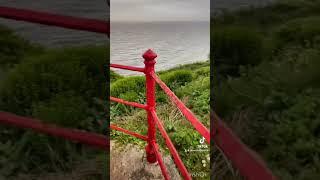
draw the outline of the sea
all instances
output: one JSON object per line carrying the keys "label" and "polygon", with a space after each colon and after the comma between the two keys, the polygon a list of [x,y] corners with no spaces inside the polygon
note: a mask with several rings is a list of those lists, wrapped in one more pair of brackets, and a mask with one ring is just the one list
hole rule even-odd
{"label": "sea", "polygon": [[[181,65],[197,62],[205,61],[209,59],[210,45],[210,27],[209,22],[134,22],[111,22],[111,34],[110,41],[111,43],[110,50],[111,63],[116,63],[140,67],[144,65],[142,55],[146,50],[151,49],[158,55],[156,62],[156,71],[164,70]],[[116,71],[122,74],[129,75],[136,74],[135,72],[125,71]]]}

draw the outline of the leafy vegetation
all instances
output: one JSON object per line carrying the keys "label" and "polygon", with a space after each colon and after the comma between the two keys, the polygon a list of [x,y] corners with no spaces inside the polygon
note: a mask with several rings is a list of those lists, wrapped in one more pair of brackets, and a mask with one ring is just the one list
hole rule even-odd
{"label": "leafy vegetation", "polygon": [[26,40],[20,37],[15,34],[9,29],[3,26],[0,26],[0,35],[1,33],[0,40],[0,57],[1,57],[0,61],[1,69],[4,69],[9,67],[20,62],[24,56],[28,54],[32,54],[41,52],[44,49],[38,46],[32,45]]}
{"label": "leafy vegetation", "polygon": [[[214,17],[213,24],[212,39],[216,43],[212,48],[212,52],[215,63],[215,71],[216,81],[214,85],[214,109],[250,147],[260,153],[269,166],[280,179],[316,179],[320,178],[319,163],[319,125],[320,121],[317,112],[319,108],[319,72],[320,64],[319,27],[320,13],[319,9],[320,1],[316,0],[296,1],[278,1],[265,7],[244,9],[232,12],[225,12]],[[221,179],[235,179],[240,178],[230,168],[225,172],[226,166],[215,170],[222,173],[215,175]],[[241,60],[242,55],[245,60]]]}

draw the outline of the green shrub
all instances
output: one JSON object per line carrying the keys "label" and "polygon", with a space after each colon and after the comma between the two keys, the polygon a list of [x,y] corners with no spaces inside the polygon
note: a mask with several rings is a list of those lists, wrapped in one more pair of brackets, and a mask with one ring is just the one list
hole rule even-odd
{"label": "green shrub", "polygon": [[263,56],[267,54],[262,36],[260,33],[250,28],[235,26],[217,26],[213,28],[211,40],[212,43],[211,48],[215,62],[216,67],[219,69],[219,74],[225,75],[237,76],[239,72],[239,66],[242,65],[246,66],[255,65],[259,64],[265,57]]}
{"label": "green shrub", "polygon": [[191,70],[176,70],[171,72],[165,73],[160,75],[160,78],[169,88],[174,89],[179,86],[183,85],[188,82],[191,82],[193,78],[193,74]]}
{"label": "green shrub", "polygon": [[111,84],[110,91],[111,96],[118,97],[122,94],[130,92],[136,93],[140,93],[144,94],[145,92],[145,77],[143,76],[130,76],[132,77],[128,77],[120,79]]}
{"label": "green shrub", "polygon": [[111,70],[110,71],[110,81],[115,81],[121,78],[122,78],[122,76]]}
{"label": "green shrub", "polygon": [[277,40],[277,44],[279,48],[285,47],[289,44],[296,44],[301,45],[305,47],[313,47],[317,45],[320,45],[320,16],[315,16],[317,17],[311,17],[295,19],[288,22],[279,28],[280,29],[275,32],[275,39]]}
{"label": "green shrub", "polygon": [[[117,80],[111,84],[110,92],[112,96],[120,98],[127,100],[141,103],[145,103],[146,99],[145,92],[146,94],[145,80],[145,76],[132,76],[130,77],[125,77]],[[193,75],[192,71],[188,70],[173,70],[175,71],[164,72],[160,74],[160,78],[173,90],[176,88],[185,84],[188,82],[192,81]],[[156,101],[159,103],[166,102],[167,98],[166,96],[159,86],[157,86],[156,93]],[[120,112],[131,112],[131,108],[124,107],[123,105],[117,105],[117,107],[114,107],[113,110],[115,113],[119,111]]]}
{"label": "green shrub", "polygon": [[85,122],[88,116],[89,116],[88,111],[88,105],[86,101],[81,97],[74,96],[72,92],[67,94],[59,94],[52,98],[46,102],[40,102],[32,106],[32,115],[37,118],[45,122],[56,124],[64,127],[83,128],[88,128],[82,126]]}
{"label": "green shrub", "polygon": [[201,76],[201,77],[189,83],[188,83],[184,86],[182,86],[176,90],[176,94],[179,98],[188,97],[187,107],[192,108],[193,112],[200,115],[206,116],[209,114],[210,102],[210,77],[206,76]]}
{"label": "green shrub", "polygon": [[127,92],[126,92],[122,94],[121,93],[119,98],[129,101],[134,101],[139,102],[139,97],[138,92],[134,92],[131,91]]}
{"label": "green shrub", "polygon": [[250,7],[240,8],[232,11],[224,10],[222,11],[214,17],[212,23],[213,27],[217,27],[223,25],[228,25],[232,24],[236,25],[249,26],[253,28],[261,28],[265,30],[273,26],[285,23],[286,22],[291,19],[310,16],[319,15],[320,6],[320,2],[317,0],[277,0],[272,3],[268,3],[268,5],[259,7]]}
{"label": "green shrub", "polygon": [[283,91],[289,94],[294,94],[300,91],[301,89],[309,87],[319,87],[318,82],[320,78],[318,71],[320,67],[320,62],[317,60],[320,58],[320,54],[317,50],[309,49],[299,52],[297,56],[288,56],[285,54],[292,50],[288,49],[284,54],[280,53],[281,57],[275,62],[265,62],[251,69],[243,71],[240,78],[230,78],[222,83],[218,84],[214,87],[215,109],[220,114],[235,111],[236,108],[260,105],[266,105],[269,100],[265,98],[270,95],[272,91]]}
{"label": "green shrub", "polygon": [[195,71],[196,77],[195,78],[199,77],[197,76],[202,76],[209,77],[210,75],[210,68],[208,65],[207,67],[203,67],[198,69]]}
{"label": "green shrub", "polygon": [[31,53],[31,54],[37,52],[35,51],[39,51],[36,53],[40,53],[44,50],[42,48],[31,45],[28,41],[18,36],[12,31],[4,26],[0,26],[0,55],[1,59],[0,60],[0,64],[2,67],[20,63],[24,56]]}
{"label": "green shrub", "polygon": [[235,26],[224,27],[218,26],[213,29],[212,37],[211,38],[212,42],[214,42],[211,51],[213,52],[213,56],[217,64],[215,65],[226,64],[234,66],[245,65],[256,65],[260,63],[263,58],[263,40],[261,34],[254,30],[248,28]]}
{"label": "green shrub", "polygon": [[91,102],[92,98],[97,97],[105,98],[106,86],[106,74],[105,67],[107,56],[105,47],[85,47],[81,48],[71,48],[60,50],[55,50],[49,51],[44,54],[37,56],[32,56],[26,59],[20,64],[10,71],[3,83],[3,87],[0,91],[0,106],[2,110],[4,110],[20,114],[29,114],[31,113],[30,109],[32,104],[49,99],[56,94],[68,91],[74,91],[76,95],[84,97],[86,101]]}
{"label": "green shrub", "polygon": [[202,62],[197,62],[190,64],[185,64],[177,66],[167,70],[157,71],[157,74],[161,75],[164,74],[178,70],[182,70],[181,69],[185,70],[189,70],[193,71],[195,69],[200,69],[200,68],[209,66],[210,64],[209,60]]}
{"label": "green shrub", "polygon": [[267,148],[264,149],[264,154],[271,163],[272,167],[280,177],[284,176],[283,179],[310,179],[310,177],[319,177],[320,163],[319,165],[320,151],[320,144],[318,140],[320,136],[320,118],[317,112],[320,110],[320,96],[319,89],[317,90],[309,89],[297,96],[292,98],[289,108],[284,111],[278,116],[273,116],[277,123],[273,127],[267,139]]}
{"label": "green shrub", "polygon": [[80,148],[71,142],[40,134],[30,132],[26,132],[15,144],[14,148],[8,157],[7,163],[10,163],[10,167],[5,167],[1,170],[5,172],[1,173],[6,176],[16,176],[17,172],[29,174],[37,174],[45,172],[69,171],[72,166],[74,162],[78,161],[82,158],[84,158],[86,154],[80,154]]}

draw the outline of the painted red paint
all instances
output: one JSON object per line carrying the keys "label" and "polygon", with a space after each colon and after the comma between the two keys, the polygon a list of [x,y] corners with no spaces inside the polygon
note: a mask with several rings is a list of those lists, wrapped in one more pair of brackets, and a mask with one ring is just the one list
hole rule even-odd
{"label": "painted red paint", "polygon": [[162,136],[165,140],[167,146],[172,156],[174,161],[178,168],[184,178],[185,179],[190,180],[191,178],[190,174],[189,174],[187,169],[186,168],[172,142],[170,138],[166,132],[163,124],[159,119],[155,111],[154,110],[150,112],[153,118],[155,123],[156,123],[160,132]]}
{"label": "painted red paint", "polygon": [[168,96],[170,98],[172,102],[174,102],[179,109],[187,119],[193,126],[206,140],[210,145],[210,133],[208,129],[200,122],[190,110],[184,104],[167,86],[164,82],[162,82],[160,78],[154,73],[151,74],[152,77],[158,84]]}
{"label": "painted red paint", "polygon": [[110,67],[115,68],[117,68],[127,70],[140,72],[144,72],[146,70],[143,68],[135,67],[122,65],[116,64],[110,64]]}
{"label": "painted red paint", "polygon": [[232,163],[238,170],[243,177],[248,180],[275,180],[277,179],[268,168],[264,162],[255,152],[251,150],[244,144],[241,141],[223,122],[213,111],[211,117],[213,121],[213,126],[212,124],[213,130],[212,137],[215,143],[223,152],[226,157],[231,160]]}
{"label": "painted red paint", "polygon": [[158,144],[156,142],[152,142],[153,148],[155,152],[157,159],[158,162],[163,175],[165,179],[166,180],[170,180],[169,173],[168,173],[166,168],[163,162],[161,154],[159,150]]}
{"label": "painted red paint", "polygon": [[138,138],[143,140],[146,141],[148,140],[147,136],[146,136],[133,132],[130,131],[117,126],[112,124],[110,124],[110,128],[124,133]]}
{"label": "painted red paint", "polygon": [[110,29],[109,22],[105,21],[86,18],[82,18],[67,16],[60,15],[49,13],[30,10],[22,9],[7,7],[0,6],[0,17],[5,18],[22,21],[24,21],[41,24],[53,26],[62,27],[70,29],[80,30],[98,33],[107,34],[109,37],[110,31]]}
{"label": "painted red paint", "polygon": [[58,127],[52,124],[45,124],[38,120],[30,118],[18,116],[10,113],[4,112],[0,112],[0,123],[3,124],[20,128],[27,129],[31,129],[36,132],[63,138],[69,140],[85,144],[105,150],[109,151],[109,141],[106,136],[101,135],[93,133],[73,129]]}
{"label": "painted red paint", "polygon": [[130,106],[137,107],[135,108],[147,109],[147,106],[146,105],[134,102],[130,102],[125,100],[113,97],[110,97],[110,100],[118,103],[124,104]]}
{"label": "painted red paint", "polygon": [[151,75],[155,71],[154,67],[156,62],[155,59],[158,56],[150,49],[143,54],[143,55],[145,67],[146,87],[146,100],[148,109],[147,113],[148,129],[148,144],[146,148],[147,159],[149,163],[153,163],[157,162],[156,154],[155,153],[152,146],[152,142],[156,142],[156,127],[152,116],[151,111],[155,110],[156,103],[155,100],[155,82]]}

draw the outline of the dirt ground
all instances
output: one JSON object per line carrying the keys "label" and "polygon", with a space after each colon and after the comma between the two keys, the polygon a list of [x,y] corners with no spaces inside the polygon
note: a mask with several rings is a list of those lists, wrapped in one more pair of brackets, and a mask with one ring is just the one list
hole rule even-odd
{"label": "dirt ground", "polygon": [[[132,145],[128,145],[124,148],[119,148],[113,140],[110,143],[111,150],[110,159],[110,174],[111,180],[160,180],[164,179],[161,172],[160,168],[158,164],[149,164],[146,160],[145,152],[143,149],[136,147]],[[164,162],[170,175],[171,179],[176,180],[182,179],[179,174],[171,157],[164,157]]]}

